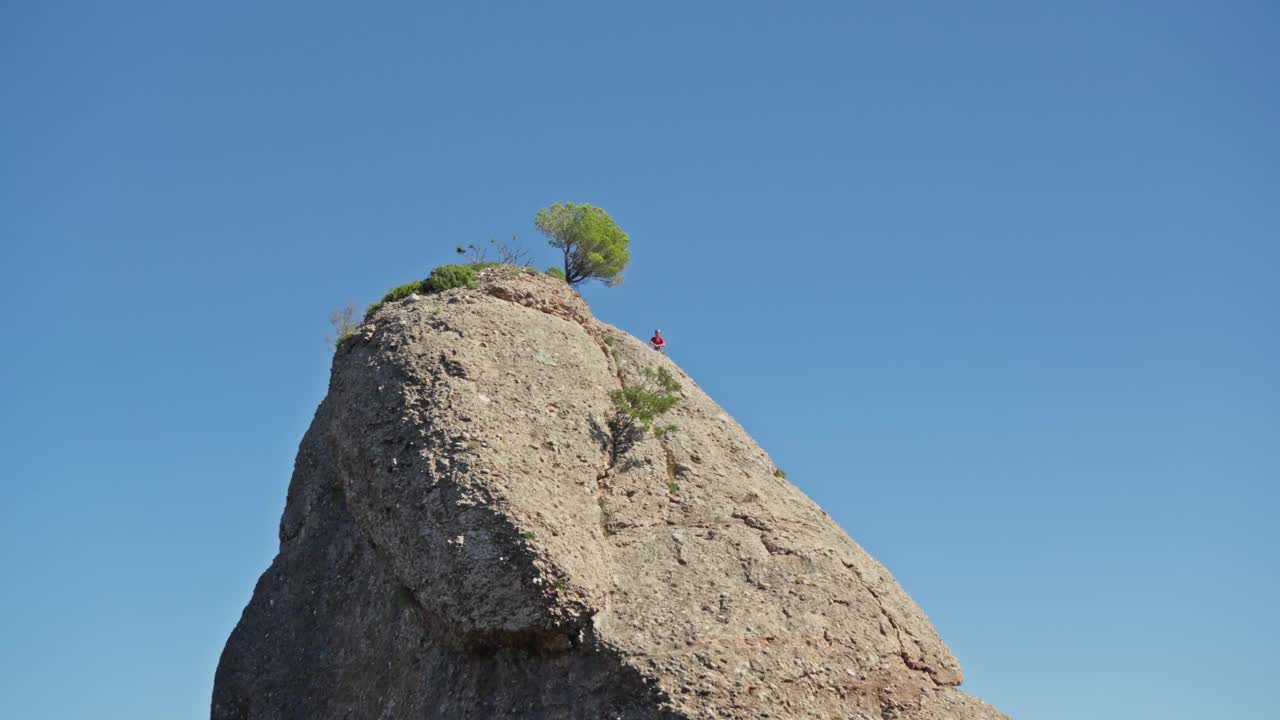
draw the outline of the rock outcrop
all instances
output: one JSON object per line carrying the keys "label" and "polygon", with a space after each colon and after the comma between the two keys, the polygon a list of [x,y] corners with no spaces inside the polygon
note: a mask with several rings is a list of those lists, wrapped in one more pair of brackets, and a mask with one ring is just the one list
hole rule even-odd
{"label": "rock outcrop", "polygon": [[[330,389],[301,445],[281,525],[279,555],[264,574],[222,655],[213,692],[212,720],[323,719],[411,719],[886,718],[992,720],[1004,715],[958,690],[962,671],[925,616],[884,568],[852,541],[827,514],[784,479],[749,435],[669,359],[594,317],[578,294],[541,273],[497,267],[483,272],[477,287],[406,299],[383,307],[335,354]],[[605,446],[608,393],[656,365],[666,366],[683,385],[683,399],[667,416],[679,429],[661,439],[650,436],[613,462]]]}

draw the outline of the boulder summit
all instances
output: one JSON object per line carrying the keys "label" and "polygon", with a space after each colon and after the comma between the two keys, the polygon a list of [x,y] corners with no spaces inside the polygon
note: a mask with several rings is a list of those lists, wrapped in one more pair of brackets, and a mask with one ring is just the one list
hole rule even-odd
{"label": "boulder summit", "polygon": [[[581,297],[563,282],[531,270],[497,267],[481,271],[475,287],[409,297],[380,306],[335,352],[329,390],[300,446],[279,531],[280,547],[223,650],[214,685],[211,720],[342,719],[373,720],[538,718],[599,720],[815,718],[996,720],[1004,715],[960,690],[961,669],[924,614],[888,572],[783,475],[747,433],[666,356],[595,318]],[[661,419],[677,428],[662,436],[649,432],[622,453],[610,444],[611,393],[660,366],[680,382],[680,401]]]}

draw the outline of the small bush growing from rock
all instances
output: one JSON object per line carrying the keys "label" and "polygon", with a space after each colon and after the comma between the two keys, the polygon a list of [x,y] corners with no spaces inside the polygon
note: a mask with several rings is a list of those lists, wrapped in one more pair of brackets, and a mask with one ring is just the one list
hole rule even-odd
{"label": "small bush growing from rock", "polygon": [[465,265],[450,264],[434,268],[428,278],[394,287],[384,295],[381,300],[370,305],[365,314],[366,319],[372,316],[383,304],[400,300],[414,294],[423,295],[442,292],[446,290],[462,287],[475,287],[478,272],[489,267],[497,266],[497,263],[477,262]]}
{"label": "small bush growing from rock", "polygon": [[787,479],[787,474],[783,470],[779,469],[775,469],[773,474],[776,478],[783,479]]}
{"label": "small bush growing from rock", "polygon": [[640,384],[628,385],[609,393],[614,412],[608,421],[612,457],[614,461],[642,439],[645,432],[653,430],[655,436],[662,437],[676,428],[672,425],[654,427],[654,419],[670,410],[680,399],[680,385],[666,368],[645,368],[642,372],[644,380]]}
{"label": "small bush growing from rock", "polygon": [[420,280],[394,287],[383,296],[382,299],[368,306],[365,315],[366,320],[370,317],[380,308],[386,303],[400,300],[414,294],[426,294],[426,280]]}
{"label": "small bush growing from rock", "polygon": [[460,287],[472,287],[476,284],[477,270],[484,268],[476,266],[485,264],[477,263],[472,265],[445,265],[434,268],[426,281],[426,293],[436,293]]}

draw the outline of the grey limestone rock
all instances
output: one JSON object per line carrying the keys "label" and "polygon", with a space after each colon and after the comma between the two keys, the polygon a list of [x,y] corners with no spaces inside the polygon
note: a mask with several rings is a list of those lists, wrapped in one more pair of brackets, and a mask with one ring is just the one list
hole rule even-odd
{"label": "grey limestone rock", "polygon": [[[992,720],[1006,716],[958,690],[961,669],[926,617],[886,570],[846,535],[828,515],[776,472],[767,454],[674,363],[633,337],[596,320],[574,290],[540,273],[500,267],[484,271],[476,288],[410,298],[384,306],[335,353],[330,389],[300,447],[280,529],[280,548],[226,645],[215,677],[212,720],[375,719],[908,718],[922,720]],[[683,400],[665,417],[679,429],[659,439],[650,435],[613,462],[602,440],[611,391],[660,364],[683,384]]]}

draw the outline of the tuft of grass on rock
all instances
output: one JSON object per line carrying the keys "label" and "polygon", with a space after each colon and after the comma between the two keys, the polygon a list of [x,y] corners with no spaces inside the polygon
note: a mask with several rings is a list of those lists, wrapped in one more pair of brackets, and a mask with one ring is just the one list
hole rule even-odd
{"label": "tuft of grass on rock", "polygon": [[354,308],[349,304],[344,307],[331,313],[329,320],[334,330],[333,334],[325,338],[330,348],[336,350],[349,338],[355,336],[359,326],[353,321]]}

